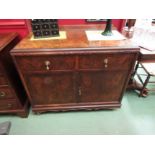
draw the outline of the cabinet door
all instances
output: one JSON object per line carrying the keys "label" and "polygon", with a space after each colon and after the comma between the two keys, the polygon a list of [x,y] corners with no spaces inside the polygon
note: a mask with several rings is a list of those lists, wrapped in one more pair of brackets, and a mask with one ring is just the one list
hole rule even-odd
{"label": "cabinet door", "polygon": [[60,73],[36,74],[26,75],[26,81],[32,100],[33,104],[38,105],[48,105],[48,103],[51,107],[51,104],[61,104],[74,103],[76,102],[75,97],[76,96],[75,91],[75,84],[74,80],[75,76],[73,72],[68,73],[66,72],[62,73],[58,72]]}
{"label": "cabinet door", "polygon": [[124,87],[127,76],[127,71],[98,71],[94,72],[90,71],[80,72],[79,92],[80,100],[81,103],[92,102],[92,103],[97,102],[104,102],[119,101],[122,94],[123,89],[123,85]]}

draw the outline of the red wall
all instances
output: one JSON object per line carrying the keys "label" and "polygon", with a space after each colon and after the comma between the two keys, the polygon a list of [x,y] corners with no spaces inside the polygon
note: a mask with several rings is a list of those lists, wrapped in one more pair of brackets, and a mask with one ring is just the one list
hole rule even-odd
{"label": "red wall", "polygon": [[[29,33],[29,29],[28,24],[29,21],[25,19],[0,19],[0,33],[11,32],[18,32],[20,36],[20,38],[22,38],[28,34]],[[73,25],[78,24],[76,25],[81,24],[90,24],[85,21],[85,19],[59,19],[58,21],[60,26],[61,25]],[[114,19],[112,20],[115,27],[116,27],[120,32],[124,24],[124,20],[122,19]]]}
{"label": "red wall", "polygon": [[[69,25],[76,24],[74,25],[79,24],[92,24],[87,22],[86,23],[85,19],[59,19],[59,25]],[[114,26],[119,30],[117,31],[121,31],[124,24],[124,20],[122,19],[113,19],[112,21]],[[96,22],[94,23],[99,23],[97,24],[102,23],[100,22]],[[101,22],[103,23],[105,23],[105,22]]]}
{"label": "red wall", "polygon": [[22,38],[27,35],[29,31],[28,32],[27,20],[21,19],[0,19],[0,33],[11,32],[18,32],[20,36],[20,38]]}

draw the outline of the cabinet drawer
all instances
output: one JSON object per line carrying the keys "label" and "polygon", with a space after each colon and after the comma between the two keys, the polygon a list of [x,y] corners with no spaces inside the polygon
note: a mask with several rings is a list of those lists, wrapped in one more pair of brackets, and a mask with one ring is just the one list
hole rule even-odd
{"label": "cabinet drawer", "polygon": [[16,59],[19,66],[23,71],[44,71],[61,70],[73,70],[75,67],[75,56],[64,56],[66,55],[60,56],[52,56],[48,55],[46,56],[31,56],[17,57]]}
{"label": "cabinet drawer", "polygon": [[1,76],[0,77],[0,86],[3,85],[8,85],[8,83],[5,77]]}
{"label": "cabinet drawer", "polygon": [[3,99],[7,99],[14,98],[14,95],[12,91],[9,87],[4,87],[6,88],[2,87],[4,88],[0,88],[0,100]]}
{"label": "cabinet drawer", "polygon": [[84,55],[79,57],[79,69],[112,69],[116,70],[119,69],[124,70],[122,69],[127,69],[129,68],[132,61],[130,60],[134,58],[134,55],[128,54],[97,54],[95,55]]}
{"label": "cabinet drawer", "polygon": [[19,106],[16,100],[0,100],[0,110],[9,110],[18,108]]}

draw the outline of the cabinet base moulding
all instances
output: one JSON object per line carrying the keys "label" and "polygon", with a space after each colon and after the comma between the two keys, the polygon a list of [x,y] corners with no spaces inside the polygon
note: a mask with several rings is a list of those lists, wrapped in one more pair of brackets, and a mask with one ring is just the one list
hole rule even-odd
{"label": "cabinet base moulding", "polygon": [[29,113],[29,105],[30,105],[28,101],[26,101],[23,107],[19,109],[15,109],[5,110],[0,110],[0,114],[14,114],[22,118],[27,118]]}
{"label": "cabinet base moulding", "polygon": [[101,110],[107,109],[108,110],[112,110],[118,108],[122,107],[121,106],[121,104],[119,103],[115,103],[113,104],[112,104],[108,105],[110,104],[95,105],[96,104],[90,105],[86,105],[86,104],[78,106],[80,105],[61,106],[63,105],[59,106],[33,106],[32,111],[36,114],[45,112],[49,111],[54,112],[69,111],[84,111],[82,110],[86,111]]}

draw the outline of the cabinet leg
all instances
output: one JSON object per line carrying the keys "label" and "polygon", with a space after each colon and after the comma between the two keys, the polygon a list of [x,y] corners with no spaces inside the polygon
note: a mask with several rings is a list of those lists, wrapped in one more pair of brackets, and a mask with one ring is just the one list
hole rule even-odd
{"label": "cabinet leg", "polygon": [[18,116],[22,118],[27,118],[28,116],[28,112],[21,112],[17,113],[17,117]]}
{"label": "cabinet leg", "polygon": [[34,112],[34,114],[39,115],[42,113],[40,112]]}

